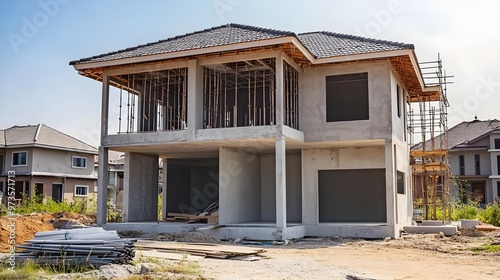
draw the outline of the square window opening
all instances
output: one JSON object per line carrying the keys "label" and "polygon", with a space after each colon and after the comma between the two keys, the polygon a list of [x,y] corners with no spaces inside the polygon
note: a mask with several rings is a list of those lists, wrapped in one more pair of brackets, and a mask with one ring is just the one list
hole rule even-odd
{"label": "square window opening", "polygon": [[369,106],[368,83],[368,73],[355,73],[357,74],[352,74],[329,76],[326,77],[326,121],[329,122],[367,120],[369,119]]}
{"label": "square window opening", "polygon": [[13,152],[12,155],[12,166],[26,166],[27,164],[27,152]]}

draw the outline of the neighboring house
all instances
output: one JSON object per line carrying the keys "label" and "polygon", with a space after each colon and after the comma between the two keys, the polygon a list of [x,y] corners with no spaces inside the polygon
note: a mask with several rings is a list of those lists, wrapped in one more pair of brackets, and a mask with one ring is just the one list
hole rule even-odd
{"label": "neighboring house", "polygon": [[[70,62],[79,74],[102,82],[102,109],[99,172],[109,169],[108,149],[125,152],[124,189],[124,221],[129,222],[157,221],[158,160],[163,159],[163,176],[165,184],[162,211],[164,221],[168,212],[197,213],[215,201],[219,201],[219,224],[225,226],[211,231],[222,238],[283,239],[306,236],[344,236],[375,237],[398,236],[403,226],[412,222],[411,174],[406,126],[406,103],[443,99],[440,86],[429,87],[424,84],[413,45],[327,32],[294,33],[236,24],[228,24],[148,44]],[[109,177],[99,175],[98,223],[107,226],[105,200]],[[121,113],[115,122],[109,118],[111,109]],[[110,86],[120,88],[110,97]],[[154,227],[164,226],[155,222]]]}
{"label": "neighboring house", "polygon": [[16,126],[0,131],[0,189],[4,194],[5,201],[8,191],[8,171],[15,171],[15,197],[18,202],[24,195],[43,195],[60,202],[64,200],[71,201],[79,197],[86,197],[95,191],[97,180],[92,164],[94,157],[97,153],[97,149],[81,141],[43,124],[24,126]]}
{"label": "neighboring house", "polygon": [[[477,200],[482,204],[493,203],[500,195],[500,121],[495,119],[491,120],[482,121],[475,119],[476,120],[463,122],[453,127],[448,130],[448,135],[450,162],[451,171],[452,175],[463,181],[469,198]],[[453,181],[452,188],[452,195],[458,199],[458,185]]]}

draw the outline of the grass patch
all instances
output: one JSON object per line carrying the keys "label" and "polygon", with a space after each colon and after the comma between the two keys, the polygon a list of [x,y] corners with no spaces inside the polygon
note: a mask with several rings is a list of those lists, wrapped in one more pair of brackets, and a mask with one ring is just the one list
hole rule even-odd
{"label": "grass patch", "polygon": [[487,252],[489,253],[500,252],[500,244],[487,244],[471,249],[472,251],[477,252]]}

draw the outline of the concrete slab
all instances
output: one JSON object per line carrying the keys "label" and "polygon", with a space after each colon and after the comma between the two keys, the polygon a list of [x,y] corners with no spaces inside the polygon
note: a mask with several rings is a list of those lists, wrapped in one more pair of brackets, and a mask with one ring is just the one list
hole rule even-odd
{"label": "concrete slab", "polygon": [[422,220],[421,222],[421,226],[437,226],[448,225],[449,223],[445,221],[444,223],[440,220]]}
{"label": "concrete slab", "polygon": [[475,228],[478,224],[479,226],[479,220],[459,220],[461,229],[462,228]]}
{"label": "concrete slab", "polygon": [[403,228],[406,233],[415,234],[436,234],[442,231],[445,236],[451,236],[457,233],[458,230],[456,226],[447,225],[445,226],[404,226]]}

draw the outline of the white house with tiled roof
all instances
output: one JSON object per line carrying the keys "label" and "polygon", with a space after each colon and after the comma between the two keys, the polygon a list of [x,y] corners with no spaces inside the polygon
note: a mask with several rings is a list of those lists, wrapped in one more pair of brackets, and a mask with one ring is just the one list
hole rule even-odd
{"label": "white house with tiled roof", "polygon": [[[465,183],[464,186],[470,198],[477,200],[482,204],[492,203],[500,197],[500,121],[495,119],[483,121],[476,120],[462,122],[449,129],[448,134],[451,173]],[[453,187],[453,195],[458,199],[458,187],[455,183]]]}
{"label": "white house with tiled roof", "polygon": [[80,75],[102,82],[101,146],[99,152],[99,174],[108,169],[107,150],[125,152],[124,190],[124,224],[106,224],[106,189],[108,177],[99,176],[98,223],[110,228],[136,228],[145,231],[165,231],[188,230],[197,224],[182,227],[176,223],[158,223],[157,211],[158,159],[162,159],[164,188],[161,220],[166,221],[169,212],[195,214],[214,202],[219,202],[219,227],[207,230],[221,238],[284,239],[305,236],[340,236],[377,237],[398,236],[403,226],[410,224],[412,215],[411,176],[406,126],[406,104],[423,100],[439,100],[443,97],[440,87],[429,87],[424,83],[413,45],[327,32],[315,32],[300,34],[237,24],[228,24],[143,45],[70,62]]}
{"label": "white house with tiled roof", "polygon": [[93,165],[94,157],[97,153],[97,149],[79,140],[43,124],[37,125],[15,126],[0,131],[0,189],[4,195],[4,201],[9,192],[7,181],[9,171],[15,171],[15,197],[18,202],[24,195],[43,195],[51,198],[56,201],[72,201],[78,197],[86,197],[95,192],[97,180]]}

